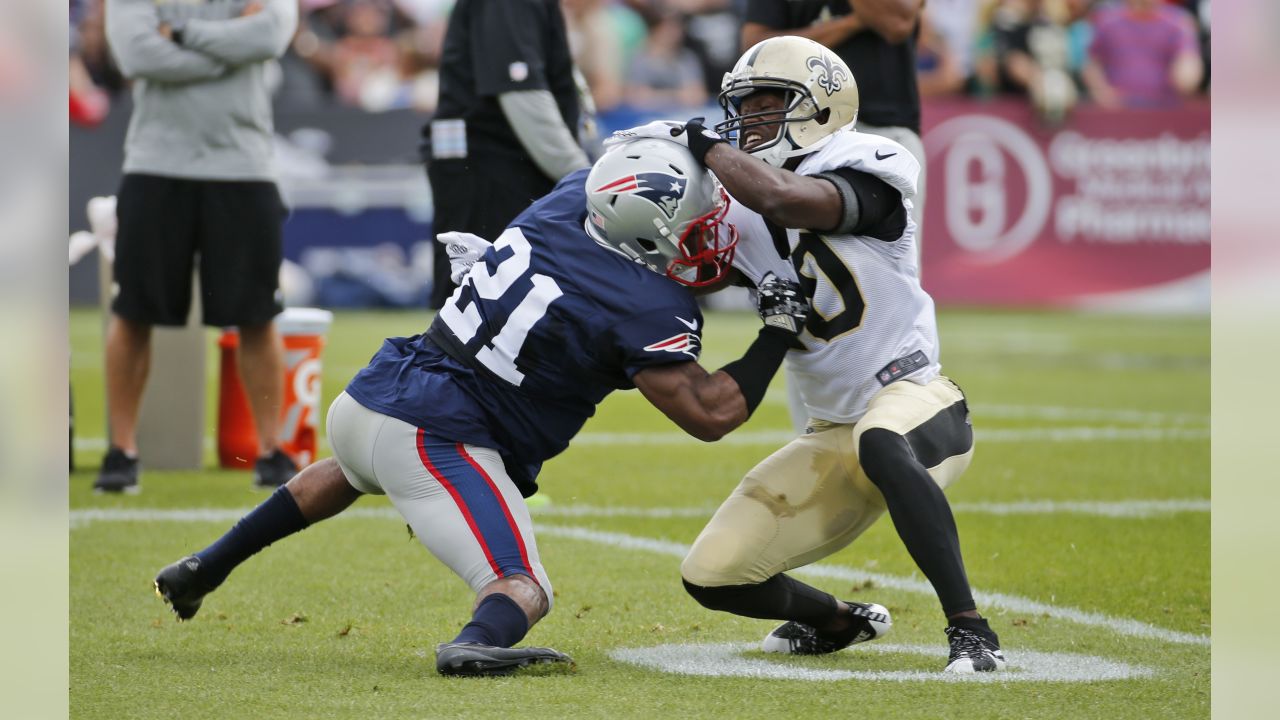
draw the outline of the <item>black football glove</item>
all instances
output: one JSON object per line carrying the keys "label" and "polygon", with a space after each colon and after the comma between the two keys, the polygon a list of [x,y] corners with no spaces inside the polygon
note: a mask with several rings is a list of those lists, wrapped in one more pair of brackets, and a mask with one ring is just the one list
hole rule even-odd
{"label": "black football glove", "polygon": [[757,290],[757,306],[758,312],[767,328],[772,328],[787,334],[791,338],[795,338],[803,331],[809,311],[809,306],[798,284],[770,273],[765,276]]}
{"label": "black football glove", "polygon": [[683,131],[688,148],[697,161],[705,166],[705,157],[712,147],[718,144],[727,142],[727,140],[713,130],[704,126],[705,119],[701,117],[690,119],[684,126]]}

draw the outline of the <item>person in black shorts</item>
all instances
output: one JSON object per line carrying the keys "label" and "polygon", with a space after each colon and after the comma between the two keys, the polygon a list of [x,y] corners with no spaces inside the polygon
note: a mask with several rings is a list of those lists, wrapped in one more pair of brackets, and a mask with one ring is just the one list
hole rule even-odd
{"label": "person in black shorts", "polygon": [[[520,212],[551,190],[564,175],[591,164],[579,143],[578,132],[584,109],[589,110],[590,94],[570,55],[565,21],[558,0],[458,0],[452,11],[444,41],[440,71],[440,94],[437,113],[423,131],[422,153],[434,199],[434,234],[460,230],[493,241]],[[430,307],[440,309],[454,289],[443,245],[436,245]]]}
{"label": "person in black shorts", "polygon": [[106,375],[110,445],[94,487],[99,492],[134,492],[139,488],[136,427],[150,363],[152,326],[185,326],[190,309],[192,273],[198,268],[204,325],[240,328],[239,366],[258,434],[260,454],[254,467],[257,486],[282,486],[296,471],[296,465],[277,445],[284,376],[283,348],[272,318],[282,310],[278,288],[284,207],[274,181],[268,65],[284,52],[297,26],[297,0],[233,0],[214,2],[157,4],[151,0],[107,0],[107,38],[122,73],[133,81],[135,102],[125,148],[124,177],[117,198],[118,223],[112,309],[106,336]]}

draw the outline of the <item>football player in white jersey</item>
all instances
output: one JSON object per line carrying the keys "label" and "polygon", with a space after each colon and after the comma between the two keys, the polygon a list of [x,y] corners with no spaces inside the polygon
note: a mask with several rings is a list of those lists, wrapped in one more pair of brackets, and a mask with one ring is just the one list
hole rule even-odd
{"label": "football player in white jersey", "polygon": [[964,566],[955,522],[943,489],[968,467],[973,453],[973,434],[964,393],[941,372],[934,304],[918,281],[915,227],[909,212],[920,167],[912,154],[893,140],[853,130],[860,98],[852,74],[838,55],[808,39],[783,35],[751,47],[726,76],[720,98],[728,119],[715,128],[736,137],[738,148],[696,120],[683,125],[654,123],[622,135],[667,136],[686,143],[737,201],[733,221],[742,236],[736,268],[755,282],[766,272],[796,273],[812,308],[801,340],[805,350],[788,353],[789,377],[797,380],[810,419],[804,433],[751,470],[699,535],[681,566],[685,587],[703,606],[750,617],[787,620],[764,639],[764,651],[822,655],[884,634],[892,621],[882,605],[843,601],[783,574],[845,548],[887,510],[906,548],[935,589],[948,622],[949,672],[995,671],[1005,666],[997,635],[977,611]]}

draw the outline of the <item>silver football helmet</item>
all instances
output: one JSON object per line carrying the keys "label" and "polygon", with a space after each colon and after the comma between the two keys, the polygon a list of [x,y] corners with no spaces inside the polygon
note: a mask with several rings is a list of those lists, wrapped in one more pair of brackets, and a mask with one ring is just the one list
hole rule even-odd
{"label": "silver football helmet", "polygon": [[742,100],[754,92],[767,89],[784,92],[784,112],[777,136],[752,149],[751,154],[776,167],[781,167],[787,159],[818,150],[836,131],[854,126],[859,108],[859,92],[852,73],[846,64],[833,52],[817,42],[797,36],[779,36],[762,41],[746,51],[733,68],[725,74],[718,99],[725,112],[726,120],[716,125],[716,131],[740,142],[743,129],[774,124],[780,121],[777,110],[743,115],[740,111]]}
{"label": "silver football helmet", "polygon": [[597,160],[586,180],[587,207],[586,232],[599,244],[684,285],[698,287],[717,283],[729,271],[738,239],[737,229],[724,221],[729,208],[729,197],[712,174],[697,162],[687,148],[677,142],[651,138],[644,138],[616,145]]}

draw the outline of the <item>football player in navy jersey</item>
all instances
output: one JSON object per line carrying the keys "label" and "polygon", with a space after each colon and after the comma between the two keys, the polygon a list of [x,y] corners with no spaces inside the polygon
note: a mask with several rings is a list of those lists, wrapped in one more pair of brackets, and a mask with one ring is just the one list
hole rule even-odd
{"label": "football player in navy jersey", "polygon": [[162,569],[155,579],[155,589],[181,619],[189,619],[237,565],[271,543],[344,510],[363,494],[386,494],[424,545],[477,592],[472,618],[453,641],[437,646],[437,671],[447,675],[501,675],[533,663],[572,662],[553,648],[513,647],[551,607],[554,595],[538,554],[525,498],[535,493],[541,463],[562,452],[609,391],[633,387],[689,434],[709,442],[747,421],[804,322],[807,309],[794,283],[774,278],[759,283],[758,306],[765,325],[742,358],[710,374],[698,364],[702,320],[694,289],[717,287],[729,277],[738,235],[725,221],[729,198],[684,146],[665,140],[643,139],[613,148],[590,169],[574,172],[519,216],[495,242],[459,233],[444,234],[459,287],[422,335],[388,339],[330,407],[327,427],[334,456],[307,467],[209,547]]}

